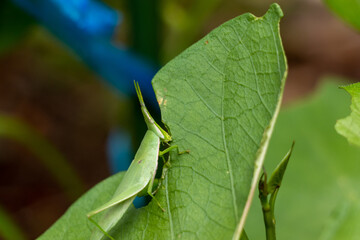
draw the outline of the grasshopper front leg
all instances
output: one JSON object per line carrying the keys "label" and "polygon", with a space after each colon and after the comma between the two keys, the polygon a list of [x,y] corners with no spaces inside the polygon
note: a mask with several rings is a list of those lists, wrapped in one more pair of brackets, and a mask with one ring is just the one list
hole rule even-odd
{"label": "grasshopper front leg", "polygon": [[177,153],[180,155],[187,153],[191,153],[190,152],[189,150],[181,151],[180,153],[178,145],[173,145],[169,147],[164,150],[159,152],[159,156],[162,156],[167,153],[174,149],[177,149]]}
{"label": "grasshopper front leg", "polygon": [[159,151],[159,158],[160,156],[163,160],[164,165],[163,166],[162,173],[155,190],[153,192],[153,187],[155,178],[151,181],[150,181],[147,192],[157,203],[157,204],[162,211],[165,212],[165,210],[155,196],[154,196],[160,188],[162,184],[163,179],[164,180],[168,170],[170,167],[170,155],[167,161],[164,156],[164,155],[174,149],[177,149],[178,154],[181,155],[179,154],[189,153],[190,151],[188,150],[181,152],[178,151],[178,146],[176,145],[172,145],[174,146],[171,146],[162,151]]}

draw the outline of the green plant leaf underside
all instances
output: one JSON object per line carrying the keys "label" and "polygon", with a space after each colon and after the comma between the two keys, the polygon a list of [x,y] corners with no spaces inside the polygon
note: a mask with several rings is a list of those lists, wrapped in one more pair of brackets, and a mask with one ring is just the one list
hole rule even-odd
{"label": "green plant leaf underside", "polygon": [[[335,131],[334,126],[337,119],[347,114],[348,110],[348,97],[346,93],[338,89],[339,82],[331,82],[321,87],[319,92],[310,99],[297,103],[280,112],[271,142],[265,163],[266,169],[273,169],[278,163],[278,159],[283,156],[290,141],[296,140],[295,149],[291,157],[291,162],[287,168],[277,199],[275,212],[277,233],[278,239],[287,239],[298,240],[309,239],[332,240],[352,240],[359,239],[360,233],[360,177],[359,173],[360,165],[360,149],[354,146],[349,145],[347,141]],[[254,201],[245,229],[250,239],[265,239],[264,231],[259,231],[259,224],[262,220],[260,203]]]}
{"label": "green plant leaf underside", "polygon": [[324,0],[334,13],[335,13],[345,21],[350,24],[358,30],[360,31],[360,1],[356,0]]}
{"label": "green plant leaf underside", "polygon": [[[110,234],[116,239],[231,239],[242,215],[252,184],[257,182],[266,149],[279,108],[286,74],[286,61],[282,47],[279,32],[279,22],[283,12],[277,4],[273,4],[263,17],[258,18],[250,14],[244,14],[223,24],[186,50],[160,70],[153,80],[153,84],[162,113],[163,121],[170,129],[174,144],[178,145],[181,151],[189,149],[190,153],[179,155],[175,151],[171,152],[171,166],[156,197],[166,211],[162,212],[154,200],[149,205],[140,209],[130,209]],[[55,225],[43,235],[43,239],[64,239],[62,238],[49,238],[50,232],[69,231],[65,225]],[[86,231],[78,232],[77,239],[89,239],[92,224],[88,222]],[[84,208],[89,209],[90,196],[84,196]],[[72,220],[68,219],[66,224],[71,225]],[[87,218],[84,213],[81,219]],[[116,189],[115,187],[102,190]],[[110,183],[105,182],[102,186]]]}
{"label": "green plant leaf underside", "polygon": [[351,115],[343,119],[337,121],[335,127],[338,133],[342,135],[348,139],[349,143],[356,145],[360,147],[360,83],[355,83],[357,84],[352,84],[347,86],[341,87],[344,89],[351,95],[352,99],[351,110],[352,110]]}
{"label": "green plant leaf underside", "polygon": [[[277,5],[272,5],[266,15],[259,19],[250,14],[245,14],[222,25],[167,64],[155,77],[153,83],[164,121],[171,131],[175,143],[181,150],[190,150],[190,154],[180,156],[172,155],[173,161],[167,180],[167,190],[164,197],[168,199],[166,203],[169,212],[165,214],[164,225],[169,224],[170,231],[163,238],[172,239],[179,237],[186,239],[230,239],[243,212],[253,178],[258,178],[253,172],[260,170],[261,160],[255,164],[264,149],[262,149],[268,140],[267,131],[279,105],[286,71],[286,63],[279,35],[279,23],[282,13]],[[155,219],[149,222],[143,222],[142,225],[156,223]],[[155,224],[150,229],[156,229]]]}

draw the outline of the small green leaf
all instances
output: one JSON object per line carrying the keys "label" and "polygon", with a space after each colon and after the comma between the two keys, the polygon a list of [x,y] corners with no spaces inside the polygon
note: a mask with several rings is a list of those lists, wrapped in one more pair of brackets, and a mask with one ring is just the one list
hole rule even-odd
{"label": "small green leaf", "polygon": [[355,83],[357,84],[353,84],[346,86],[340,87],[344,89],[351,95],[352,99],[351,110],[352,110],[351,115],[343,119],[337,121],[335,127],[338,133],[342,135],[348,139],[349,143],[356,145],[360,147],[360,83]]}
{"label": "small green leaf", "polygon": [[294,142],[288,152],[273,172],[267,184],[267,191],[269,194],[273,194],[275,190],[281,186],[281,183],[285,172],[294,147]]}
{"label": "small green leaf", "polygon": [[331,9],[334,12],[340,17],[348,23],[350,24],[358,30],[360,31],[360,1],[358,0],[324,0],[326,3]]}

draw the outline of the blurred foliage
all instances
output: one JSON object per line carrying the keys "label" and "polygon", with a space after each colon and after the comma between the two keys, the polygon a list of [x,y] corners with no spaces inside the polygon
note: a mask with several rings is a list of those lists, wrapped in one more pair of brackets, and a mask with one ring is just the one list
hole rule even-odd
{"label": "blurred foliage", "polygon": [[[358,239],[360,232],[360,194],[358,186],[360,182],[359,174],[360,164],[359,158],[360,154],[360,149],[349,145],[345,138],[336,133],[334,126],[336,120],[348,113],[348,97],[345,92],[338,89],[339,81],[324,83],[313,97],[299,102],[288,107],[280,113],[269,148],[265,163],[266,169],[272,169],[277,163],[290,141],[296,140],[296,146],[283,181],[282,188],[277,198],[277,208],[275,212],[277,223],[277,237],[281,239]],[[252,212],[245,227],[250,239],[264,239],[264,233],[258,230],[258,226],[262,219],[259,203],[255,201],[252,208]],[[330,81],[334,79],[326,79]]]}
{"label": "blurred foliage", "polygon": [[27,32],[34,22],[33,18],[14,5],[12,4],[10,0],[2,0],[0,3],[0,56],[6,51],[8,50],[24,37]]}
{"label": "blurred foliage", "polygon": [[200,0],[196,1],[178,0],[172,0],[168,1],[163,1],[161,12],[162,19],[167,29],[163,42],[164,42],[162,53],[163,61],[172,57],[178,54],[192,44],[200,36],[200,31],[216,8],[220,4],[221,0]]}
{"label": "blurred foliage", "polygon": [[351,110],[352,110],[351,115],[343,119],[338,120],[335,126],[335,127],[338,132],[338,133],[342,135],[348,139],[349,143],[356,145],[360,148],[360,83],[351,84],[351,85],[340,87],[344,89],[351,95],[352,99]]}
{"label": "blurred foliage", "polygon": [[26,238],[23,232],[22,231],[13,220],[9,214],[0,206],[0,239],[9,240],[25,240]]}
{"label": "blurred foliage", "polygon": [[161,29],[159,12],[160,4],[160,0],[149,0],[145,1],[141,0],[127,0],[127,6],[130,13],[131,29],[130,35],[132,36],[131,41],[131,46],[137,53],[141,54],[141,56],[146,58],[157,64],[159,64],[161,41],[160,28]]}
{"label": "blurred foliage", "polygon": [[332,11],[345,21],[354,27],[359,31],[360,31],[360,1],[358,0],[324,0],[326,4],[330,7]]}
{"label": "blurred foliage", "polygon": [[32,153],[34,153],[44,166],[51,174],[62,188],[70,199],[73,200],[77,199],[84,191],[84,185],[72,167],[58,150],[38,133],[28,125],[13,117],[4,115],[0,115],[0,137],[13,139],[14,140],[25,145]]}
{"label": "blurred foliage", "polygon": [[132,81],[135,79],[146,86],[143,91],[145,96],[155,101],[153,93],[150,87],[150,82],[156,71],[153,64],[119,44],[112,41],[115,29],[120,22],[120,13],[99,1],[89,0],[73,0],[70,5],[68,2],[56,0],[42,1],[12,0],[36,18],[38,22],[44,26],[62,42],[66,44],[90,69],[98,74],[105,81],[113,87],[118,90],[120,94],[129,96],[134,92]]}

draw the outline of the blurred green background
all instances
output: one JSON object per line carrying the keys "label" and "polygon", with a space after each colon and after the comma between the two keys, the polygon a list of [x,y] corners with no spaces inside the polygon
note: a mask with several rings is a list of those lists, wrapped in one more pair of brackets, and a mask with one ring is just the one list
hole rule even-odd
{"label": "blurred green background", "polygon": [[[106,144],[110,129],[118,125],[129,128],[132,133],[139,131],[132,118],[136,104],[107,85],[72,52],[46,29],[33,18],[9,1],[1,1],[0,6],[0,125],[0,205],[19,226],[23,231],[26,239],[33,239],[49,227],[81,193],[103,179],[110,175],[106,150]],[[283,0],[278,2],[286,14],[281,23],[281,32],[289,67],[289,72],[284,95],[284,108],[290,103],[306,97],[315,89],[320,79],[326,75],[340,75],[355,81],[360,81],[360,34],[336,17],[320,0]],[[113,39],[137,51],[141,56],[163,65],[197,40],[222,23],[245,12],[250,12],[259,17],[265,13],[271,2],[263,0],[196,0],[147,1],[148,7],[140,1],[106,0],[106,4],[120,11],[124,15]],[[58,159],[59,165],[54,166],[41,160],[47,156]],[[150,15],[146,15],[150,5],[155,8]],[[76,186],[74,192],[66,191],[72,186]],[[134,139],[134,150],[138,140]],[[3,120],[1,116],[12,117]],[[154,21],[144,21],[145,17]]]}

